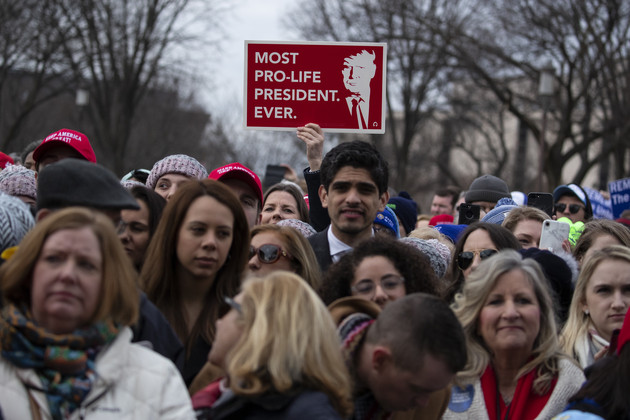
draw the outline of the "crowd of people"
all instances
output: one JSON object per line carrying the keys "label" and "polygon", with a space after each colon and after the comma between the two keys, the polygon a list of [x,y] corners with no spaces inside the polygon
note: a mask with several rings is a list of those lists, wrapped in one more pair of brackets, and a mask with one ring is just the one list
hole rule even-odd
{"label": "crowd of people", "polygon": [[[148,169],[136,168],[120,178],[98,163],[87,135],[65,128],[27,146],[18,163],[0,152],[0,419],[354,419],[630,419],[630,345],[630,217],[627,213],[617,220],[596,219],[587,192],[577,184],[560,185],[552,191],[552,207],[529,205],[501,179],[488,174],[475,179],[463,193],[452,186],[436,190],[428,215],[422,215],[408,192],[391,192],[387,162],[372,144],[361,141],[343,142],[323,155],[324,135],[316,123],[297,129],[297,137],[305,143],[308,162],[303,181],[288,178],[263,190],[259,175],[239,162],[209,169],[191,155],[167,155]],[[542,233],[550,222],[564,224],[558,244],[549,247]]]}

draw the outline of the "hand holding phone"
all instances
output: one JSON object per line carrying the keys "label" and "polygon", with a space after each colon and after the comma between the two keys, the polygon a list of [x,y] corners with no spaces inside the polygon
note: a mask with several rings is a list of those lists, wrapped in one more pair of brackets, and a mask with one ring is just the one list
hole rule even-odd
{"label": "hand holding phone", "polygon": [[539,244],[539,249],[545,249],[555,253],[563,249],[562,245],[564,241],[568,239],[571,226],[567,223],[551,220],[545,220],[542,227],[540,243]]}
{"label": "hand holding phone", "polygon": [[458,224],[463,224],[468,225],[475,222],[479,221],[480,217],[480,206],[473,204],[461,203],[459,207],[458,220]]}

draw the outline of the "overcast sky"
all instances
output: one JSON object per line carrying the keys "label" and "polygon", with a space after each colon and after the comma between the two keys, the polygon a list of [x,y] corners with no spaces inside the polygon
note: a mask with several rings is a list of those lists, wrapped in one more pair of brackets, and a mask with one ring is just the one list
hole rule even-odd
{"label": "overcast sky", "polygon": [[238,0],[233,3],[233,9],[227,18],[229,23],[225,25],[227,32],[227,39],[224,44],[224,52],[217,69],[215,78],[217,93],[221,98],[237,98],[242,99],[243,91],[244,65],[244,40],[289,40],[286,31],[280,26],[280,19],[291,6],[295,4],[295,0]]}

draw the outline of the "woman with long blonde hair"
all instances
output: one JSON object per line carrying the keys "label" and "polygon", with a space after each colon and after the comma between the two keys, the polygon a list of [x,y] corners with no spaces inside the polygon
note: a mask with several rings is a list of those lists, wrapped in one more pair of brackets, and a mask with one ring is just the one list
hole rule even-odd
{"label": "woman with long blonde hair", "polygon": [[332,318],[315,292],[298,275],[279,270],[263,278],[251,278],[244,283],[242,290],[234,299],[225,299],[232,309],[217,322],[217,332],[214,345],[209,355],[209,361],[223,368],[227,374],[224,379],[211,384],[192,398],[199,419],[258,418],[342,419],[352,414],[351,384],[348,371],[342,359],[339,340]]}
{"label": "woman with long blonde hair", "polygon": [[562,345],[565,352],[573,357],[584,368],[590,365],[606,353],[614,330],[621,328],[626,313],[630,305],[630,249],[624,246],[615,245],[593,252],[585,261],[578,279],[569,311],[569,316],[566,324],[562,332]]}
{"label": "woman with long blonde hair", "polygon": [[462,292],[455,296],[454,310],[464,329],[468,350],[468,361],[464,370],[458,373],[449,406],[443,419],[548,419],[562,411],[571,395],[578,390],[584,379],[582,371],[563,354],[558,343],[553,307],[549,287],[538,264],[533,259],[524,259],[514,250],[503,250],[480,264],[476,270],[466,279]]}

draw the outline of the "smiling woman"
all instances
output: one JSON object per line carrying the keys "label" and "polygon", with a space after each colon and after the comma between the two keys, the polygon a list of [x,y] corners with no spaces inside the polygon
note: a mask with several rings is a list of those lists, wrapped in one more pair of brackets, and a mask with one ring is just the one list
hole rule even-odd
{"label": "smiling woman", "polygon": [[465,331],[468,351],[468,361],[465,369],[458,374],[449,406],[443,419],[462,419],[466,418],[485,419],[547,419],[562,411],[571,395],[578,390],[584,379],[581,370],[562,353],[558,341],[552,303],[549,288],[540,268],[536,262],[530,259],[524,259],[514,250],[503,250],[480,264],[476,270],[467,278],[461,293],[456,296],[453,307]]}
{"label": "smiling woman", "polygon": [[[1,290],[5,300],[0,319],[0,338],[2,353],[0,360],[0,405],[6,418],[65,418],[76,411],[87,412],[88,420],[94,412],[113,411],[124,417],[143,418],[192,418],[192,411],[185,387],[177,370],[171,362],[145,347],[131,343],[132,334],[129,327],[138,317],[138,296],[135,273],[116,235],[111,221],[103,214],[85,209],[71,208],[53,213],[37,225],[24,239],[15,255],[5,263],[0,271]],[[156,401],[155,394],[165,397]]]}

